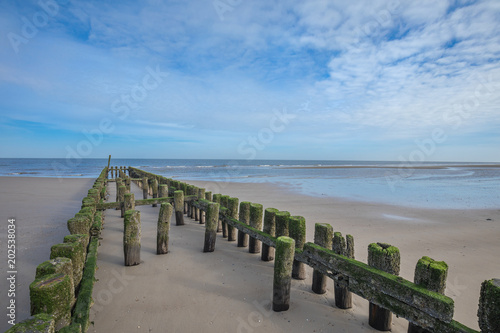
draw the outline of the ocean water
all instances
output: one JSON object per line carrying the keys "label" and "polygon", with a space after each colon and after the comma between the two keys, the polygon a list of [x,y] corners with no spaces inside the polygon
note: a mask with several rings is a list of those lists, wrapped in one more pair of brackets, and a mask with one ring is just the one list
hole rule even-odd
{"label": "ocean water", "polygon": [[[402,164],[398,162],[349,161],[271,160],[150,159],[112,159],[111,166],[131,166],[171,178],[184,180],[213,181],[218,183],[223,193],[224,182],[259,183],[267,183],[278,184],[307,195],[322,197],[336,197],[368,202],[376,202],[417,207],[437,208],[500,209],[500,164],[493,166],[487,163],[446,163],[428,162],[415,165]],[[96,178],[107,163],[107,159],[86,159],[78,160],[56,159],[0,159],[0,176],[56,177],[61,179],[68,178]]]}

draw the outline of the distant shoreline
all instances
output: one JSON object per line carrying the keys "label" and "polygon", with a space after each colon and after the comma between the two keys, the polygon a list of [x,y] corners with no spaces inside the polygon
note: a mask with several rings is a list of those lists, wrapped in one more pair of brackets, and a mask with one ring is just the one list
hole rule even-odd
{"label": "distant shoreline", "polygon": [[459,168],[500,168],[500,164],[486,164],[456,165],[439,165],[435,166],[427,165],[418,165],[414,166],[406,164],[395,166],[358,165],[358,166],[353,165],[347,166],[294,166],[286,167],[284,166],[279,168],[286,169],[345,169],[352,168],[354,169],[363,168],[392,169],[406,168],[419,169],[436,169]]}

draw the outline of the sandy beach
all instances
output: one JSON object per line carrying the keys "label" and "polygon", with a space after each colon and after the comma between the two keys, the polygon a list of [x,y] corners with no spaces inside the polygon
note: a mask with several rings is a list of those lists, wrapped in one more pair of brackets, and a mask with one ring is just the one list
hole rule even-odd
{"label": "sandy beach", "polygon": [[[248,250],[218,236],[215,253],[202,253],[204,227],[187,217],[185,226],[176,226],[173,219],[170,234],[170,253],[156,256],[156,223],[160,207],[140,206],[142,225],[141,265],[132,267],[123,267],[122,229],[123,221],[116,210],[106,211],[93,297],[95,302],[91,315],[93,323],[88,332],[187,332],[203,330],[209,332],[376,332],[368,326],[368,302],[355,296],[352,310],[339,310],[333,304],[333,282],[329,282],[327,295],[317,295],[311,292],[311,269],[306,280],[292,282],[291,306],[289,311],[278,313],[270,311],[273,264],[260,261],[260,255],[248,254]],[[498,260],[500,228],[500,210],[462,210],[420,209],[306,196],[297,193],[292,189],[266,184],[216,183],[187,181],[192,184],[244,200],[263,204],[265,208],[272,207],[305,217],[307,222],[307,240],[312,242],[314,223],[330,223],[337,232],[354,235],[356,259],[366,262],[368,244],[374,242],[388,242],[401,250],[401,276],[412,281],[415,262],[424,255],[447,262],[449,266],[446,294],[455,300],[455,319],[477,330],[477,307],[480,285],[483,280],[500,276],[500,264]],[[1,217],[3,221],[14,216],[18,222],[19,251],[18,282],[19,320],[29,314],[29,284],[33,279],[36,266],[48,258],[51,246],[59,242],[67,234],[66,221],[79,209],[80,201],[92,183],[93,179],[66,179],[61,183],[56,179],[32,178],[0,178]],[[395,318],[392,332],[406,332],[407,324],[405,320]],[[142,198],[142,191],[133,186],[136,198]],[[114,201],[114,186],[110,186],[110,201]],[[2,321],[0,329],[7,329],[6,322]],[[2,248],[0,252],[5,259],[6,251]],[[5,240],[5,222],[2,231]]]}

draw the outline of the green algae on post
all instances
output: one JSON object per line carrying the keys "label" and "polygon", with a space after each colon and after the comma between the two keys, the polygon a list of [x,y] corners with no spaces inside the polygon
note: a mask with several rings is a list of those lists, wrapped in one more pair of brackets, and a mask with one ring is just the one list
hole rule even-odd
{"label": "green algae on post", "polygon": [[492,279],[483,282],[481,286],[478,314],[479,322],[480,327],[482,332],[500,332],[500,279]]}
{"label": "green algae on post", "polygon": [[205,236],[204,247],[203,252],[213,252],[215,249],[218,220],[219,220],[219,203],[208,203],[206,217],[206,223]]}
{"label": "green algae on post", "polygon": [[[352,308],[352,293],[348,289],[348,278],[340,274],[339,274],[334,281],[334,288],[335,304],[338,308],[343,309],[348,309]],[[340,232],[334,232],[334,236],[332,242],[332,250],[337,254],[349,257],[348,256],[347,243],[345,239]],[[351,235],[351,237],[350,242],[354,241],[353,240]],[[349,251],[353,251],[350,248]]]}
{"label": "green algae on post", "polygon": [[[250,221],[250,205],[251,203],[247,201],[244,201],[240,203],[239,221],[247,225],[249,225]],[[240,247],[247,247],[248,245],[248,239],[249,239],[248,235],[240,230],[238,230],[238,241],[237,246]]]}
{"label": "green algae on post", "polygon": [[164,254],[168,253],[169,234],[170,226],[170,221],[173,210],[172,204],[167,203],[161,203],[160,210],[157,225],[157,254]]}
{"label": "green algae on post", "polygon": [[[368,265],[394,275],[399,275],[400,267],[400,254],[399,249],[389,244],[383,243],[373,243],[368,246]],[[369,322],[370,326],[378,330],[387,331],[391,329],[392,325],[392,313],[388,310],[370,302],[369,307]]]}
{"label": "green algae on post", "polygon": [[[228,200],[227,205],[229,217],[236,219],[238,219],[238,209],[239,199],[234,197],[229,197]],[[227,231],[228,241],[235,241],[237,240],[236,235],[236,229],[231,225],[227,224]]]}
{"label": "green algae on post", "polygon": [[[152,197],[154,198],[158,198],[158,181],[156,177],[152,179]],[[151,207],[157,207],[157,204],[155,203],[151,205],[153,206]]]}
{"label": "green algae on post", "polygon": [[[262,229],[263,209],[263,205],[256,203],[251,203],[250,208],[250,226],[260,231]],[[261,249],[261,241],[254,238],[255,237],[249,237],[249,253],[260,253]]]}
{"label": "green algae on post", "polygon": [[[289,218],[289,231],[290,237],[295,240],[296,248],[302,250],[304,246],[306,239],[306,222],[304,217],[300,216],[293,216]],[[306,277],[305,264],[294,259],[293,263],[292,278],[299,280],[304,280]]]}
{"label": "green algae on post", "polygon": [[143,199],[147,199],[148,197],[149,189],[148,182],[148,178],[143,176],[142,181]]}
{"label": "green algae on post", "polygon": [[[273,208],[267,208],[264,213],[263,228],[263,232],[271,236],[271,237],[275,237],[275,214],[280,210]],[[266,244],[262,244],[262,248],[261,261],[270,261],[274,259],[274,255],[275,249]]]}
{"label": "green algae on post", "polygon": [[291,238],[284,236],[277,238],[276,247],[276,257],[274,265],[273,292],[273,310],[277,312],[288,310],[290,301],[291,278],[295,249],[295,241]]}
{"label": "green algae on post", "polygon": [[[414,283],[432,291],[444,294],[448,269],[448,265],[443,261],[436,261],[429,257],[425,256],[417,261],[414,276]],[[408,328],[408,333],[431,333],[427,330],[422,328],[421,327],[410,322]]]}
{"label": "green algae on post", "polygon": [[285,236],[289,237],[289,221],[290,213],[287,211],[280,211],[275,214],[275,229],[276,237]]}
{"label": "green algae on post", "polygon": [[59,257],[63,257],[71,259],[72,263],[73,271],[73,280],[75,289],[78,289],[78,287],[82,278],[82,273],[85,261],[86,254],[86,250],[80,242],[75,242],[73,243],[64,243],[53,245],[51,248],[50,259],[54,259]]}
{"label": "green algae on post", "polygon": [[136,210],[129,210],[125,212],[124,227],[123,245],[124,253],[124,260],[125,266],[140,265],[141,234],[141,227],[140,212]]}
{"label": "green algae on post", "polygon": [[[315,226],[314,240],[314,244],[316,244],[327,249],[331,249],[332,245],[333,229],[330,224],[322,223],[316,223]],[[312,288],[313,292],[318,294],[322,294],[326,293],[326,287],[327,279],[325,275],[314,269],[313,273]]]}
{"label": "green algae on post", "polygon": [[176,221],[176,225],[184,225],[184,218],[183,214],[184,208],[184,193],[182,190],[178,190],[174,192],[174,204]]}
{"label": "green algae on post", "polygon": [[72,289],[71,281],[69,276],[61,273],[54,274],[46,275],[31,283],[29,287],[30,291],[30,297],[31,315],[34,315],[42,313],[50,313],[53,317],[55,321],[55,329],[58,330],[71,323],[71,309],[74,302],[74,292]]}

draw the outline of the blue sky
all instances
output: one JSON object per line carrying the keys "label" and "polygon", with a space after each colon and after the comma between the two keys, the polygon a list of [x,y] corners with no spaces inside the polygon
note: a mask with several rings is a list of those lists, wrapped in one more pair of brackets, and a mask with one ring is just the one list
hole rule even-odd
{"label": "blue sky", "polygon": [[8,0],[0,3],[0,119],[1,157],[102,157],[179,158],[385,160],[400,161],[500,161],[500,1],[358,1],[352,2],[324,0],[292,1],[249,0],[133,1],[83,1],[61,0],[20,1]]}

